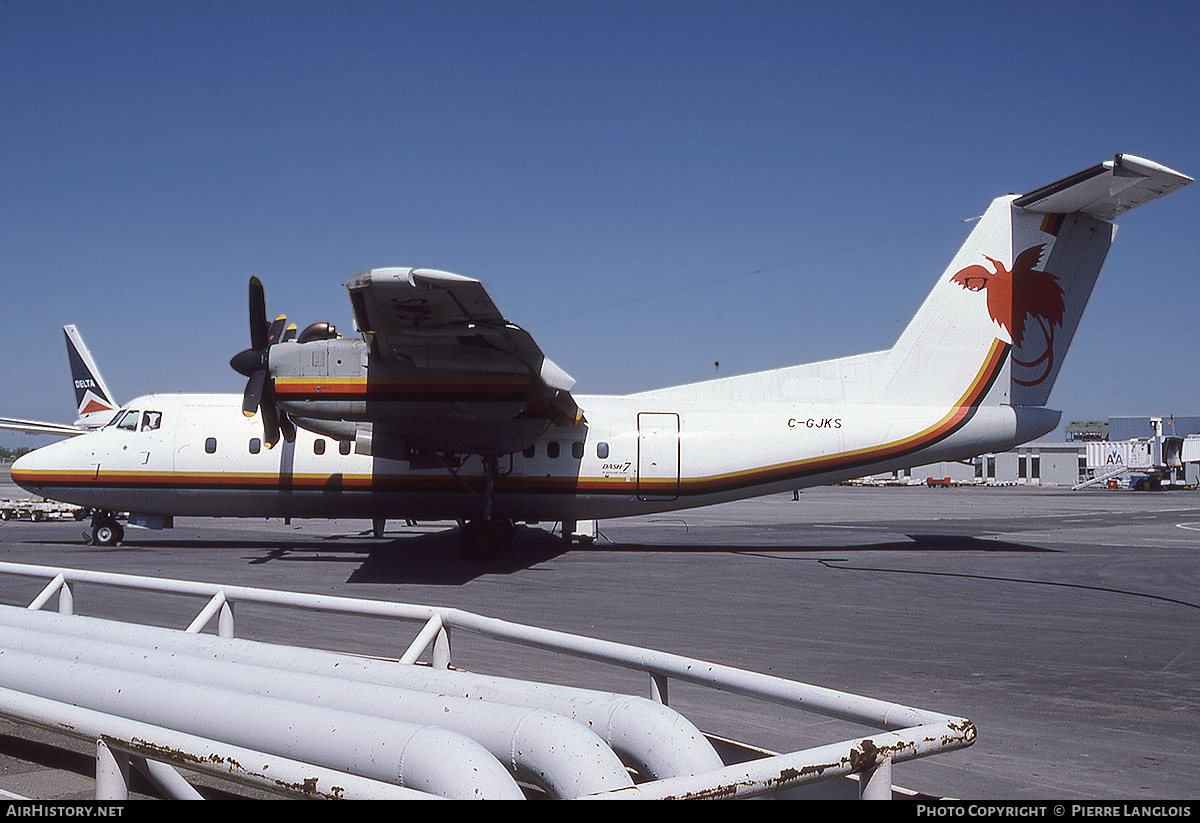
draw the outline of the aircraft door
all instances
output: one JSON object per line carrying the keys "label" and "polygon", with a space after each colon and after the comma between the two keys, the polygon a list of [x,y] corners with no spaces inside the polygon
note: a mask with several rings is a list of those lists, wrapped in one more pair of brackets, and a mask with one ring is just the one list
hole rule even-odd
{"label": "aircraft door", "polygon": [[638,498],[649,500],[670,500],[678,497],[680,470],[680,436],[679,415],[675,413],[654,413],[638,413]]}

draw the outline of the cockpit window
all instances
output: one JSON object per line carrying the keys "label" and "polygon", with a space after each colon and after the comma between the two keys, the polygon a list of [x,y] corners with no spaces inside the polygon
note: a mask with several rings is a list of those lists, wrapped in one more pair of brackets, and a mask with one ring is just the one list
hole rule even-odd
{"label": "cockpit window", "polygon": [[137,410],[132,410],[125,413],[117,424],[118,428],[130,431],[137,431],[139,416],[140,412]]}
{"label": "cockpit window", "polygon": [[162,415],[159,411],[145,411],[142,417],[141,431],[151,431],[156,430],[160,427]]}

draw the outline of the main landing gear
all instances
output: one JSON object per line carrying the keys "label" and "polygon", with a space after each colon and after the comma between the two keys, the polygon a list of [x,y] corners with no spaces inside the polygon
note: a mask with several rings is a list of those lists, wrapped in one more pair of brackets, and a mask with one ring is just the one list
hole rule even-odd
{"label": "main landing gear", "polygon": [[483,518],[461,524],[458,540],[459,551],[465,558],[475,560],[493,557],[511,542],[515,532],[515,524],[510,520],[494,517],[495,486],[499,473],[499,462],[496,455],[483,455]]}
{"label": "main landing gear", "polygon": [[[463,557],[472,560],[488,559],[496,556],[510,544],[515,534],[515,524],[512,520],[494,516],[496,482],[499,476],[499,461],[496,455],[482,455],[484,485],[482,493],[483,517],[467,522],[460,522],[458,549]],[[569,546],[574,540],[583,545],[590,545],[595,539],[595,521],[587,521],[591,529],[579,533],[576,521],[563,521],[562,526],[562,539]]]}
{"label": "main landing gear", "polygon": [[96,511],[92,513],[91,528],[91,543],[96,546],[111,547],[120,543],[124,536],[124,529],[112,512]]}

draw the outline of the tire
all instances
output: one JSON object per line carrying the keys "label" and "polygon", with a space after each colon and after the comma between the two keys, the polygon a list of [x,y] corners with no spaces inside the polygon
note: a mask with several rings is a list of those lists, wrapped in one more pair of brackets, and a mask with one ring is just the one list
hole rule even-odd
{"label": "tire", "polygon": [[458,539],[458,548],[461,555],[465,558],[471,560],[484,560],[496,557],[503,543],[502,536],[494,524],[483,521],[471,521],[461,527]]}
{"label": "tire", "polygon": [[92,528],[92,541],[94,545],[107,547],[111,547],[120,543],[123,538],[123,527],[114,521],[98,524]]}

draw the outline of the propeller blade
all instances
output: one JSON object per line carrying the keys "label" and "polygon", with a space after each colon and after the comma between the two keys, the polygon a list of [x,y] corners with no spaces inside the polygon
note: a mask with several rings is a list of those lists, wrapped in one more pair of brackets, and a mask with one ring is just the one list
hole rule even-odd
{"label": "propeller blade", "polygon": [[279,442],[280,436],[280,426],[275,407],[272,403],[263,403],[261,408],[264,424],[264,440],[268,448],[272,448]]}
{"label": "propeller blade", "polygon": [[261,410],[264,424],[264,439],[269,449],[277,444],[282,434],[290,443],[294,440],[296,432],[295,426],[285,413],[276,407],[273,388],[273,381],[269,372],[269,350],[272,345],[296,337],[295,325],[288,325],[285,316],[281,315],[269,324],[266,318],[265,294],[261,281],[256,277],[251,277],[249,285],[249,321],[251,337],[251,348],[235,356],[231,361],[233,368],[248,377],[243,399],[243,411],[249,418]]}
{"label": "propeller blade", "polygon": [[244,414],[248,417],[252,417],[257,411],[261,403],[266,377],[266,371],[261,369],[251,373],[244,392],[242,408]]}
{"label": "propeller blade", "polygon": [[286,317],[281,315],[270,325],[267,337],[266,345],[271,345],[281,341],[286,325]]}
{"label": "propeller blade", "polygon": [[251,342],[251,349],[262,349],[268,344],[268,330],[269,326],[266,317],[264,288],[257,277],[252,277],[249,286],[249,318]]}

